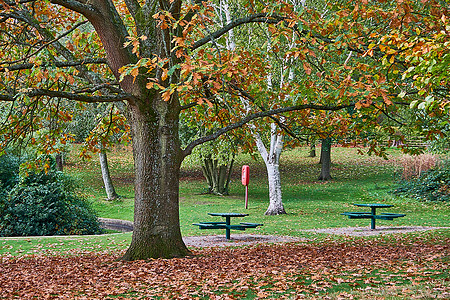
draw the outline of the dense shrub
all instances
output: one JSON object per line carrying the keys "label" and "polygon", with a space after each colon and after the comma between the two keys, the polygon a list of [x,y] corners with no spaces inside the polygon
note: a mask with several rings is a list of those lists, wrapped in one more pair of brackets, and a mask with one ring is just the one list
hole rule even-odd
{"label": "dense shrub", "polygon": [[422,173],[420,176],[401,181],[398,187],[394,192],[398,194],[403,194],[421,201],[450,201],[450,161],[446,161],[441,163],[434,168]]}
{"label": "dense shrub", "polygon": [[4,188],[2,193],[0,193],[0,236],[57,235],[82,234],[97,234],[102,232],[99,222],[94,212],[87,202],[75,194],[73,181],[68,177],[54,170],[47,171],[49,172],[32,173],[21,176],[19,182],[9,189]]}
{"label": "dense shrub", "polygon": [[21,162],[19,157],[12,155],[7,154],[0,156],[0,190],[5,189],[3,190],[8,190],[12,188],[12,187],[16,185],[19,179],[19,169]]}

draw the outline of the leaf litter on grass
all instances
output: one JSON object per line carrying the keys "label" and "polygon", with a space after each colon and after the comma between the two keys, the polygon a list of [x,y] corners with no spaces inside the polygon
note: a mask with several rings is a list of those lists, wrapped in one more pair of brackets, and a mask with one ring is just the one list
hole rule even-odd
{"label": "leaf litter on grass", "polygon": [[421,292],[438,297],[449,295],[450,291],[448,271],[450,238],[430,242],[416,238],[387,243],[371,240],[359,240],[310,244],[289,243],[276,245],[260,245],[238,248],[206,248],[194,251],[194,257],[128,262],[117,261],[119,255],[96,253],[67,256],[47,256],[33,255],[18,257],[0,257],[0,298],[14,298],[27,299],[31,298],[110,299],[158,298],[163,299],[229,299],[252,298],[262,299],[321,298],[351,299],[353,291],[360,290],[364,293],[388,288],[400,295],[417,295]]}

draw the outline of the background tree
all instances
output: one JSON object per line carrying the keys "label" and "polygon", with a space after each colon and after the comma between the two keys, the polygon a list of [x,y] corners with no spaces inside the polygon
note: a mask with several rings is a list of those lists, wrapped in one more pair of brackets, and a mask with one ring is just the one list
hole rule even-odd
{"label": "background tree", "polygon": [[89,132],[88,136],[84,140],[84,147],[81,155],[87,158],[91,157],[86,153],[89,151],[96,153],[98,152],[100,165],[105,191],[107,196],[107,200],[114,200],[120,197],[115,190],[112,180],[109,168],[107,156],[107,152],[113,145],[126,144],[129,142],[129,127],[126,123],[126,119],[121,111],[116,105],[122,106],[124,105],[116,104],[102,105],[101,107],[97,107],[97,113],[94,119],[96,120],[95,125]]}
{"label": "background tree", "polygon": [[[231,178],[235,156],[238,150],[238,144],[235,136],[226,134],[216,140],[205,143],[195,149],[185,162],[189,165],[201,165],[202,171],[208,185],[206,193],[220,195],[229,195],[229,185]],[[191,142],[205,134],[205,130],[211,132],[221,127],[218,123],[213,130],[202,128],[196,117],[198,116],[194,114],[192,116],[194,120],[187,121],[188,118],[184,118],[180,125],[180,134],[182,145],[186,146]]]}

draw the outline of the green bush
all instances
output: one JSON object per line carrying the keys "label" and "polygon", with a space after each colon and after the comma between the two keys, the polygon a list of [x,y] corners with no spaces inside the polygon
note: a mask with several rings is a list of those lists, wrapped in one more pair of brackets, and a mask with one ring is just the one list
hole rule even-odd
{"label": "green bush", "polygon": [[450,201],[450,161],[446,161],[441,163],[436,167],[429,170],[423,173],[418,177],[401,181],[394,193],[399,194],[403,194],[421,201]]}
{"label": "green bush", "polygon": [[73,180],[59,172],[51,170],[47,172],[33,173],[26,175],[20,176],[20,181],[8,190],[5,187],[0,194],[0,236],[25,236],[58,235],[85,234],[97,234],[102,233],[99,222],[93,210],[87,202],[75,194]]}
{"label": "green bush", "polygon": [[9,154],[4,155],[0,156],[0,190],[8,190],[12,188],[12,187],[16,185],[19,179],[19,169],[21,162],[20,158]]}

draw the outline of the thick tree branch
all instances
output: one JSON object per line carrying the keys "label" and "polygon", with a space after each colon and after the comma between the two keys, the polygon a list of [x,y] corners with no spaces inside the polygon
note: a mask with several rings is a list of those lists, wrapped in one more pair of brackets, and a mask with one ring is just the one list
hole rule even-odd
{"label": "thick tree branch", "polygon": [[[41,89],[31,89],[23,92],[21,94],[31,97],[46,96],[56,98],[64,98],[70,100],[72,100],[89,103],[109,102],[113,102],[129,100],[134,100],[134,96],[124,93],[116,95],[94,96],[90,96],[83,94],[69,93],[71,92],[56,91]],[[15,101],[18,95],[12,95],[0,94],[0,101]]]}
{"label": "thick tree branch", "polygon": [[98,14],[98,13],[92,5],[85,3],[88,2],[88,3],[91,1],[85,1],[65,0],[52,0],[49,2],[60,5],[64,7],[77,12],[85,16],[90,15]]}
{"label": "thick tree branch", "polygon": [[[81,60],[75,61],[56,62],[58,61],[52,62],[46,62],[39,65],[41,67],[71,67],[84,65],[89,64],[106,64],[107,62],[105,58],[89,58]],[[13,65],[6,67],[0,67],[0,72],[5,72],[6,70],[11,71],[30,69],[37,65],[29,63],[28,63],[24,64],[19,64]]]}
{"label": "thick tree branch", "polygon": [[235,20],[227,25],[196,42],[194,44],[191,48],[192,51],[198,48],[211,41],[220,37],[232,29],[243,24],[252,23],[277,23],[283,19],[281,17],[263,13],[253,15],[249,16]]}
{"label": "thick tree branch", "polygon": [[203,137],[196,140],[191,143],[184,149],[183,154],[185,156],[189,155],[195,147],[209,141],[216,139],[220,136],[230,131],[241,127],[253,120],[265,117],[269,117],[277,114],[281,114],[294,111],[298,111],[308,109],[328,111],[336,111],[350,107],[354,107],[354,104],[339,105],[333,106],[310,104],[306,104],[302,105],[298,105],[271,110],[254,113],[247,116],[238,121],[218,130],[214,133]]}

